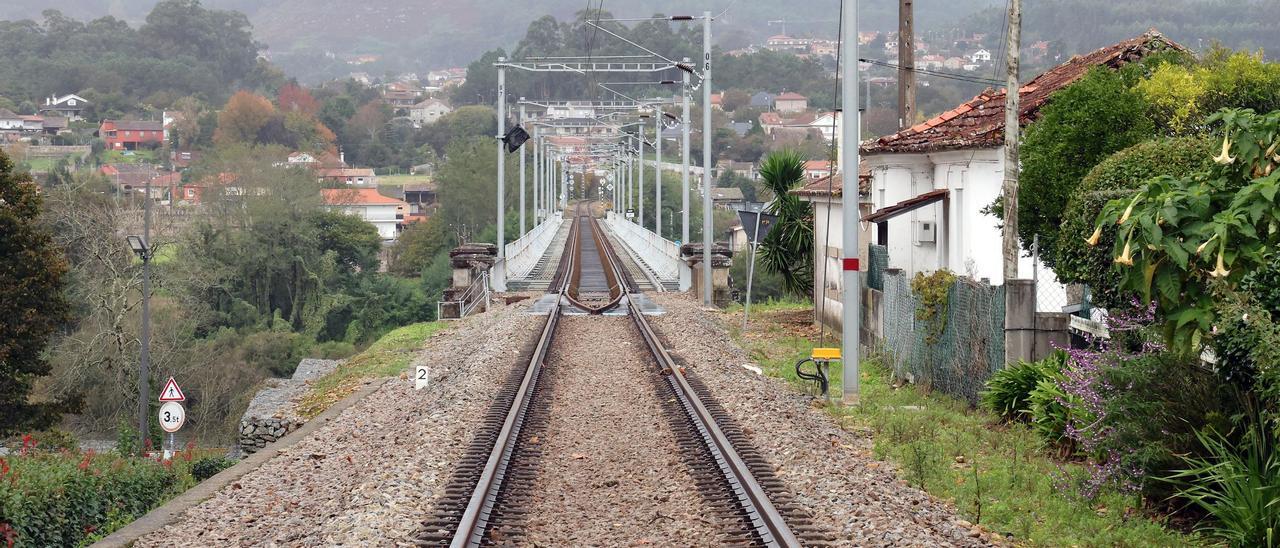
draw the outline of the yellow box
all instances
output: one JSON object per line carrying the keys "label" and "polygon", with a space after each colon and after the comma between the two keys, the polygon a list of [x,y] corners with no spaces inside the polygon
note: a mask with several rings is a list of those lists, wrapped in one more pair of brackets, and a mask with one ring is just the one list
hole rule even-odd
{"label": "yellow box", "polygon": [[833,361],[841,359],[841,348],[814,348],[811,355],[811,359],[818,361]]}

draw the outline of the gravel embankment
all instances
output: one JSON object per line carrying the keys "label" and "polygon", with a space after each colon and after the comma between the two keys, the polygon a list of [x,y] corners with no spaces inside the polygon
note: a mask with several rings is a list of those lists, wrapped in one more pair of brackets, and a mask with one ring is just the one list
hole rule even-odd
{"label": "gravel embankment", "polygon": [[523,508],[529,515],[520,544],[544,546],[632,546],[636,545],[719,546],[719,532],[678,453],[676,442],[649,377],[658,374],[630,319],[623,317],[563,317],[548,359],[546,373],[551,376],[549,419],[540,441],[544,445],[539,473],[532,490],[532,503]]}
{"label": "gravel embankment", "polygon": [[527,301],[466,319],[427,342],[414,362],[431,366],[431,386],[421,391],[414,390],[412,378],[395,379],[344,412],[340,417],[190,511],[173,524],[139,541],[136,546],[195,546],[264,545],[317,546],[349,545],[368,546],[407,543],[433,500],[448,479],[457,458],[469,440],[473,421],[482,416],[502,379],[516,361],[523,346],[544,317],[526,315]]}
{"label": "gravel embankment", "polygon": [[714,314],[702,310],[701,304],[684,295],[666,293],[650,295],[666,309],[666,314],[650,318],[651,324],[690,372],[703,382],[746,433],[760,453],[771,461],[779,477],[786,481],[794,497],[813,511],[817,523],[829,524],[836,531],[839,544],[853,546],[986,546],[986,535],[956,516],[952,507],[898,480],[891,464],[873,459],[871,438],[843,430],[824,411],[811,407],[809,397],[790,387],[782,380],[760,376],[742,367],[753,362],[731,339]]}

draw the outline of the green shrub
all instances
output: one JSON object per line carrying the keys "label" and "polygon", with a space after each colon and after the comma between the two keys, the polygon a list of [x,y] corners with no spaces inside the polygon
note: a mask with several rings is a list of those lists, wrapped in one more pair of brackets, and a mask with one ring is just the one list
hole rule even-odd
{"label": "green shrub", "polygon": [[994,374],[986,383],[987,388],[980,393],[981,404],[986,409],[998,415],[1004,420],[1030,419],[1029,395],[1036,388],[1041,380],[1052,377],[1062,371],[1066,364],[1069,355],[1059,349],[1045,359],[1034,362],[1021,361]]}
{"label": "green shrub", "polygon": [[1277,450],[1280,444],[1273,433],[1255,424],[1241,441],[1234,443],[1212,429],[1197,431],[1197,437],[1207,451],[1207,456],[1186,458],[1187,468],[1176,472],[1167,479],[1180,485],[1179,496],[1208,513],[1214,521],[1205,527],[1206,531],[1222,538],[1237,547],[1280,547],[1280,454]]}
{"label": "green shrub", "polygon": [[1144,142],[1115,153],[1096,165],[1084,178],[1070,198],[1062,217],[1060,232],[1063,236],[1056,241],[1054,269],[1062,283],[1084,283],[1090,286],[1094,302],[1105,307],[1127,304],[1118,292],[1121,276],[1114,268],[1112,252],[1116,233],[1114,225],[1104,226],[1098,245],[1090,246],[1086,242],[1092,233],[1099,214],[1109,200],[1128,196],[1148,179],[1160,176],[1183,176],[1211,165],[1214,144],[1203,138],[1180,138]]}
{"label": "green shrub", "polygon": [[15,547],[73,546],[100,532],[109,525],[123,523],[142,515],[174,494],[181,482],[174,463],[166,465],[149,459],[121,457],[114,455],[32,453],[10,458],[6,463],[9,469],[0,484],[0,516],[16,530]]}
{"label": "green shrub", "polygon": [[31,443],[35,451],[50,452],[58,452],[63,450],[78,451],[79,447],[78,439],[71,432],[55,428],[42,431],[33,432],[22,438],[13,440],[9,445],[9,449],[13,452],[20,451],[24,443]]}
{"label": "green shrub", "polygon": [[237,461],[221,456],[210,456],[195,460],[191,466],[191,473],[194,481],[201,482],[234,465]]}
{"label": "green shrub", "polygon": [[1070,444],[1070,440],[1067,435],[1067,425],[1072,424],[1089,424],[1093,422],[1079,397],[1064,390],[1062,384],[1067,377],[1060,371],[1041,379],[1028,396],[1028,406],[1033,428],[1044,440],[1051,443]]}

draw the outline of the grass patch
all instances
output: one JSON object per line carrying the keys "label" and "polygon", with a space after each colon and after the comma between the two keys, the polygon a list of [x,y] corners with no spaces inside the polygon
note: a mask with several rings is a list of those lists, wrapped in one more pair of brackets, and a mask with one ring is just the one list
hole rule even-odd
{"label": "grass patch", "polygon": [[[871,357],[862,361],[860,408],[827,407],[844,428],[869,431],[873,436],[875,457],[895,463],[901,478],[939,498],[953,502],[963,518],[1027,546],[1172,546],[1207,544],[1205,539],[1172,531],[1143,511],[1142,502],[1137,495],[1105,493],[1092,501],[1084,501],[1062,486],[1085,473],[1078,464],[1058,462],[1040,438],[1024,424],[1002,424],[996,416],[941,394],[927,394],[912,386],[896,388],[889,383],[889,371]],[[810,312],[807,317],[793,307],[780,306],[757,316],[753,305],[752,325],[745,334],[741,332],[741,313],[727,313],[731,334],[768,374],[800,384],[794,373],[794,362],[810,353],[820,335]],[[840,368],[833,364],[831,393],[840,394]],[[827,344],[834,346],[840,342],[827,330]]]}
{"label": "grass patch", "polygon": [[157,152],[150,150],[122,151],[120,150],[107,150],[102,152],[102,163],[106,164],[110,163],[117,164],[144,163],[155,163],[157,156]]}
{"label": "grass patch", "polygon": [[350,358],[332,373],[314,381],[310,391],[299,403],[298,413],[305,418],[312,418],[353,393],[367,380],[398,375],[407,368],[415,353],[427,339],[447,327],[445,322],[437,321],[413,324],[391,331],[362,352]]}

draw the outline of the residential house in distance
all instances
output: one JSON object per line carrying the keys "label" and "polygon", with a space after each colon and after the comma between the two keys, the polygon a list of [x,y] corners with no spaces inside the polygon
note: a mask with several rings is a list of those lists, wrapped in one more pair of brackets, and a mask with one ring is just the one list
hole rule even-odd
{"label": "residential house in distance", "polygon": [[445,102],[439,99],[429,98],[413,105],[409,110],[408,115],[411,121],[418,127],[430,124],[435,122],[452,111],[452,108]]}
{"label": "residential house in distance", "polygon": [[723,104],[724,92],[720,92],[711,94],[711,107],[714,109],[723,111]]}
{"label": "residential house in distance", "polygon": [[87,100],[75,94],[69,94],[62,96],[53,96],[46,98],[44,103],[38,110],[38,114],[66,118],[72,121],[79,121],[83,120],[82,115],[84,111],[91,103]]}
{"label": "residential house in distance", "polygon": [[807,180],[812,181],[825,178],[831,174],[832,166],[832,162],[825,160],[810,160],[805,162],[804,169],[804,175]]}
{"label": "residential house in distance", "polygon": [[741,189],[737,187],[716,187],[711,189],[713,207],[721,209],[736,210],[746,205],[743,193]]}
{"label": "residential house in distance", "polygon": [[793,113],[802,112],[808,109],[808,100],[805,96],[792,92],[785,92],[775,97],[774,108],[777,112],[786,113]]}
{"label": "residential house in distance", "polygon": [[24,126],[24,120],[21,116],[7,109],[0,108],[0,131],[21,132]]}
{"label": "residential house in distance", "polygon": [[356,216],[375,226],[384,242],[394,240],[403,226],[405,212],[409,209],[406,202],[379,194],[374,188],[345,189],[321,189],[322,197],[326,209]]}
{"label": "residential house in distance", "polygon": [[[872,241],[888,247],[889,267],[900,268],[909,275],[943,268],[1002,284],[1002,247],[991,243],[1001,241],[999,220],[983,211],[1000,196],[1005,167],[1003,151],[1005,90],[989,90],[938,116],[894,134],[863,143],[861,153],[870,177],[868,192],[872,212],[861,220],[876,225],[876,234]],[[1115,69],[1156,52],[1183,48],[1153,30],[1140,36],[1078,56],[1036,77],[1020,88],[1019,124],[1026,125],[1038,119],[1043,106],[1052,101],[1052,94],[1078,80],[1095,67]],[[1050,269],[1035,272],[1043,291],[1065,292]],[[1024,278],[1032,276],[1031,259],[1025,258],[1020,268]],[[841,221],[833,218],[832,229],[837,231]]]}
{"label": "residential house in distance", "polygon": [[402,200],[409,206],[404,218],[405,224],[426,220],[437,208],[437,185],[433,182],[428,183],[396,186],[389,186],[378,188],[379,192],[386,196]]}
{"label": "residential house in distance", "polygon": [[759,108],[772,108],[775,98],[773,94],[761,91],[756,93],[751,96],[749,104],[750,107]]}
{"label": "residential house in distance", "polygon": [[374,170],[369,168],[322,168],[316,169],[316,173],[322,184],[337,186],[341,185],[352,186],[376,186],[376,176]]}
{"label": "residential house in distance", "polygon": [[979,49],[968,55],[969,59],[974,63],[987,63],[991,62],[991,52],[985,49]]}
{"label": "residential house in distance", "polygon": [[163,123],[159,121],[146,121],[104,120],[101,124],[99,130],[99,136],[105,141],[107,150],[135,150],[151,146],[158,146],[163,143],[164,135]]}
{"label": "residential house in distance", "polygon": [[716,164],[719,170],[727,170],[739,176],[754,180],[758,179],[759,173],[754,163],[750,162],[740,161],[722,160]]}
{"label": "residential house in distance", "polygon": [[820,112],[815,114],[813,120],[809,123],[809,127],[821,134],[824,140],[829,143],[833,140],[836,129],[836,120],[837,116],[832,112]]}
{"label": "residential house in distance", "polygon": [[780,52],[784,51],[796,53],[808,53],[810,46],[810,39],[795,38],[784,35],[775,35],[766,40],[765,48],[772,51]]}

